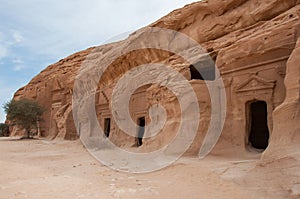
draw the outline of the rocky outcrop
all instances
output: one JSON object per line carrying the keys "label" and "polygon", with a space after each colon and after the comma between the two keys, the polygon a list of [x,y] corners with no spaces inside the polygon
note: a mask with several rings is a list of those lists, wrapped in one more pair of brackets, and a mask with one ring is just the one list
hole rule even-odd
{"label": "rocky outcrop", "polygon": [[[65,131],[63,126],[58,124],[61,119],[61,115],[66,113],[59,111],[61,106],[68,106],[70,107],[72,96],[73,83],[76,76],[76,71],[80,68],[82,61],[84,61],[86,56],[94,49],[89,47],[89,49],[76,53],[56,63],[49,66],[38,75],[31,80],[28,85],[24,87],[19,89],[14,95],[14,99],[27,98],[33,99],[38,101],[40,105],[46,108],[46,112],[44,113],[43,118],[40,125],[41,129],[41,135],[46,137],[53,138],[60,134],[60,135],[65,134],[59,131]],[[17,128],[13,128],[11,131],[12,136],[16,135],[20,135],[24,132]],[[72,138],[73,140],[76,136]]]}
{"label": "rocky outcrop", "polygon": [[284,101],[281,105],[277,107],[273,113],[274,126],[273,133],[270,141],[270,145],[267,150],[264,154],[263,158],[265,161],[270,160],[281,157],[282,158],[288,155],[292,155],[298,151],[295,151],[299,145],[300,141],[300,40],[299,38],[297,44],[287,63],[287,74],[285,78],[286,96]]}
{"label": "rocky outcrop", "polygon": [[[296,124],[299,119],[297,109],[299,101],[298,79],[297,56],[298,48],[294,49],[300,34],[300,0],[271,0],[267,1],[251,0],[230,0],[226,1],[210,0],[193,3],[172,12],[149,26],[171,29],[185,34],[201,44],[216,63],[223,79],[227,98],[227,114],[223,131],[215,152],[225,147],[236,146],[244,150],[250,150],[253,144],[249,138],[252,131],[251,115],[252,109],[252,104],[259,101],[266,104],[266,123],[271,138],[270,151],[273,151],[280,142],[286,143],[293,139],[294,143],[299,143],[297,135],[299,128]],[[74,54],[48,67],[32,80],[28,85],[16,92],[14,98],[18,99],[23,97],[35,99],[47,109],[41,127],[42,136],[53,138],[76,139],[71,106],[74,81],[80,67],[84,62],[96,65],[99,63],[99,56],[113,56],[125,51],[131,46],[137,44],[147,31],[145,27],[130,35],[126,40],[88,49]],[[103,127],[105,119],[111,118],[110,102],[112,90],[121,76],[137,66],[148,63],[163,63],[169,65],[185,76],[196,91],[201,113],[200,126],[194,142],[189,151],[190,155],[198,152],[207,130],[211,115],[211,105],[207,89],[203,80],[193,78],[191,65],[196,63],[189,63],[181,57],[170,52],[152,49],[143,49],[124,54],[116,59],[103,74],[96,97],[96,108],[100,123]],[[163,88],[152,85],[135,94],[132,100],[138,99],[130,105],[134,119],[142,116],[137,113],[147,113],[146,108],[155,102],[160,101],[169,108],[167,113],[170,120],[170,125],[165,127],[164,134],[152,139],[145,140],[145,150],[152,150],[157,146],[165,145],[178,127],[178,101]],[[111,138],[114,143],[121,146],[126,145],[130,146],[134,145],[134,139],[129,138],[116,127],[112,126]],[[156,42],[167,42],[157,34]],[[85,78],[91,78],[98,71],[92,71]],[[283,124],[285,116],[289,118],[290,125]],[[193,49],[183,45],[182,50],[192,51]],[[290,129],[283,134],[284,128]],[[173,41],[169,41],[171,46]]]}

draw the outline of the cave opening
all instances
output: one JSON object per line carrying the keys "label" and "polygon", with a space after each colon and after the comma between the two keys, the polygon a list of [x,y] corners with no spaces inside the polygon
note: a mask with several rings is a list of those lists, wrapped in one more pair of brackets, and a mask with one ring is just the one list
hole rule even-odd
{"label": "cave opening", "polygon": [[269,135],[268,120],[267,103],[264,101],[255,101],[257,102],[252,102],[250,105],[250,124],[249,143],[253,148],[265,150],[268,146],[269,142]]}

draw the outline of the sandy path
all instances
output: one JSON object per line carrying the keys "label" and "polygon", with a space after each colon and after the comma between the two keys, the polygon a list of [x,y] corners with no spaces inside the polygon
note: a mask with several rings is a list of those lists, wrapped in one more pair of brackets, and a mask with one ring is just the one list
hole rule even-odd
{"label": "sandy path", "polygon": [[243,182],[240,177],[244,176],[254,167],[257,160],[243,161],[234,161],[218,157],[210,157],[203,161],[193,158],[182,158],[173,165],[163,170],[146,174],[135,174],[116,172],[100,164],[92,157],[86,151],[82,146],[79,141],[71,142],[52,142],[40,140],[36,140],[28,141],[25,140],[21,141],[0,141],[0,168],[1,172],[0,179],[0,199],[17,199],[22,198],[39,199],[43,198],[80,199],[91,199],[128,198],[132,199],[139,198],[169,198],[180,199],[184,198],[207,199],[227,199],[244,199],[259,198],[254,194],[250,194],[252,189],[246,186],[247,182]]}

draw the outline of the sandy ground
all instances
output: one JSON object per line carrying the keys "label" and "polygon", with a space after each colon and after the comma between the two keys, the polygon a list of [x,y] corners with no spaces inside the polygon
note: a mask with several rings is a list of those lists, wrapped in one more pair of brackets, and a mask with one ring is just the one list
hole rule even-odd
{"label": "sandy ground", "polygon": [[185,198],[194,199],[231,199],[300,198],[300,154],[272,162],[267,165],[256,166],[259,161],[259,154],[253,153],[245,154],[239,158],[232,158],[219,155],[212,155],[201,161],[196,158],[183,157],[174,164],[162,170],[146,174],[135,174],[118,172],[110,169],[96,161],[85,149],[78,140],[73,142],[67,141],[25,140],[9,140],[1,138],[0,143],[0,199],[21,199],[25,198],[34,199],[50,199],[54,198],[69,199],[99,199],[122,198],[127,199],[167,198],[180,199]]}

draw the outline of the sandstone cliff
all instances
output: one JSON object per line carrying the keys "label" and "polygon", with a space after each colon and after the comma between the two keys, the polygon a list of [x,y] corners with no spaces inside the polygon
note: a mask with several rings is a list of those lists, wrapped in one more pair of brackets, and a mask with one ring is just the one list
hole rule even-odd
{"label": "sandstone cliff", "polygon": [[[295,75],[299,69],[295,46],[300,34],[300,0],[270,0],[266,1],[252,0],[231,0],[225,1],[209,0],[194,3],[172,12],[168,15],[150,25],[150,27],[158,27],[172,29],[185,34],[201,44],[215,61],[223,77],[227,96],[227,116],[221,139],[225,142],[243,147],[248,144],[247,131],[248,119],[243,117],[248,113],[245,107],[249,101],[262,100],[268,102],[268,126],[271,132],[274,126],[274,138],[272,132],[270,141],[278,144],[283,136],[295,137],[296,128],[285,134],[280,134],[282,128],[277,124],[285,114],[295,113],[292,107],[288,113],[284,110],[286,105],[278,106],[285,100],[285,104],[299,91],[291,82],[298,81]],[[42,136],[53,138],[76,139],[76,134],[73,121],[71,104],[74,80],[80,67],[87,57],[90,62],[96,61],[98,54],[115,54],[124,50],[128,46],[138,40],[138,35],[143,34],[144,28],[129,36],[126,40],[88,49],[74,54],[48,67],[29,82],[29,84],[16,92],[14,98],[18,99],[23,97],[35,99],[48,110],[44,115],[44,120],[41,124]],[[192,80],[189,69],[190,64],[178,56],[168,52],[150,49],[145,49],[138,52],[131,52],[117,59],[108,69],[102,78],[102,85],[114,85],[115,81],[128,70],[145,63],[153,63],[157,62],[169,64],[185,75],[187,79]],[[210,99],[206,99],[207,91],[203,88],[196,85],[194,88],[199,95],[199,103],[205,117],[200,123],[201,129],[207,129],[210,115],[210,105],[205,103]],[[191,152],[195,153],[199,148],[206,132],[201,132],[196,138],[197,142],[193,144]],[[159,93],[158,89],[152,87],[147,92]],[[294,54],[290,59],[286,71],[286,63],[295,48]],[[287,97],[283,80],[286,74]],[[295,95],[292,100],[296,101],[295,108],[300,100]],[[271,115],[275,107],[279,108],[274,113],[274,121]],[[298,122],[299,118],[295,116],[293,121]],[[161,143],[168,138],[160,138]],[[109,100],[110,96],[102,95]],[[12,135],[18,134],[15,130]],[[173,112],[169,114],[177,115]]]}

